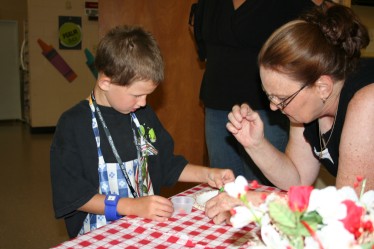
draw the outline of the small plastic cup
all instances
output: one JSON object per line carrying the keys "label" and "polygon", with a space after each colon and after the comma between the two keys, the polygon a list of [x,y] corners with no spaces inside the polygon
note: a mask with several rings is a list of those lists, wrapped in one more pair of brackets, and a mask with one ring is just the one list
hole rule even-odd
{"label": "small plastic cup", "polygon": [[184,215],[191,213],[192,208],[194,203],[194,198],[193,198],[189,196],[179,196],[175,197],[172,197],[171,200],[173,204],[174,210],[173,215],[181,214]]}

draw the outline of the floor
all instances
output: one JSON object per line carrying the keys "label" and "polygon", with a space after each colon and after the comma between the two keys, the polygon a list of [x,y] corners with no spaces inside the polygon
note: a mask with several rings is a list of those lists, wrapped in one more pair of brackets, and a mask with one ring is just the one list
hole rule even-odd
{"label": "floor", "polygon": [[[51,198],[50,173],[49,166],[49,148],[53,134],[39,134],[31,133],[28,125],[19,121],[0,121],[0,164],[2,167],[0,186],[3,192],[1,195],[0,214],[0,249],[17,249],[50,248],[68,239],[63,220],[56,220],[54,217]],[[193,184],[178,184],[173,188],[163,189],[162,195],[168,197],[193,186]]]}

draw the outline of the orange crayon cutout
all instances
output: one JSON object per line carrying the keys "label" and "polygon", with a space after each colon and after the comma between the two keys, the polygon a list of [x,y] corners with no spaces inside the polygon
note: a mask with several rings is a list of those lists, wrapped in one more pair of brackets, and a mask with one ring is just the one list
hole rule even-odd
{"label": "orange crayon cutout", "polygon": [[42,53],[54,66],[69,82],[72,82],[77,76],[76,74],[66,62],[57,52],[51,45],[48,45],[40,39],[37,40],[37,41],[39,45],[42,49]]}

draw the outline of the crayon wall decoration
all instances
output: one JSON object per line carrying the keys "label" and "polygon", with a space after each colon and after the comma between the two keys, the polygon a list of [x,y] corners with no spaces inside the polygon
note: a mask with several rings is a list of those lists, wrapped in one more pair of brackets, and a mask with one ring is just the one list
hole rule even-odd
{"label": "crayon wall decoration", "polygon": [[94,63],[95,59],[94,55],[86,48],[84,51],[86,58],[87,59],[86,64],[89,68],[93,75],[94,75],[95,79],[97,79],[98,73],[97,69],[96,68]]}
{"label": "crayon wall decoration", "polygon": [[76,74],[66,62],[51,45],[47,45],[45,42],[40,39],[37,40],[37,41],[42,49],[42,53],[52,64],[69,82],[72,82],[77,76]]}

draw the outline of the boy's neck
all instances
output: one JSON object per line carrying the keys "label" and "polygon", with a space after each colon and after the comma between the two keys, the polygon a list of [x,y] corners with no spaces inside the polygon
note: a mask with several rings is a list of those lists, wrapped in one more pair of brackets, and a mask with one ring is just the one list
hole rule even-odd
{"label": "boy's neck", "polygon": [[107,100],[105,95],[103,91],[97,86],[95,86],[94,91],[94,96],[97,104],[103,106],[111,107]]}

